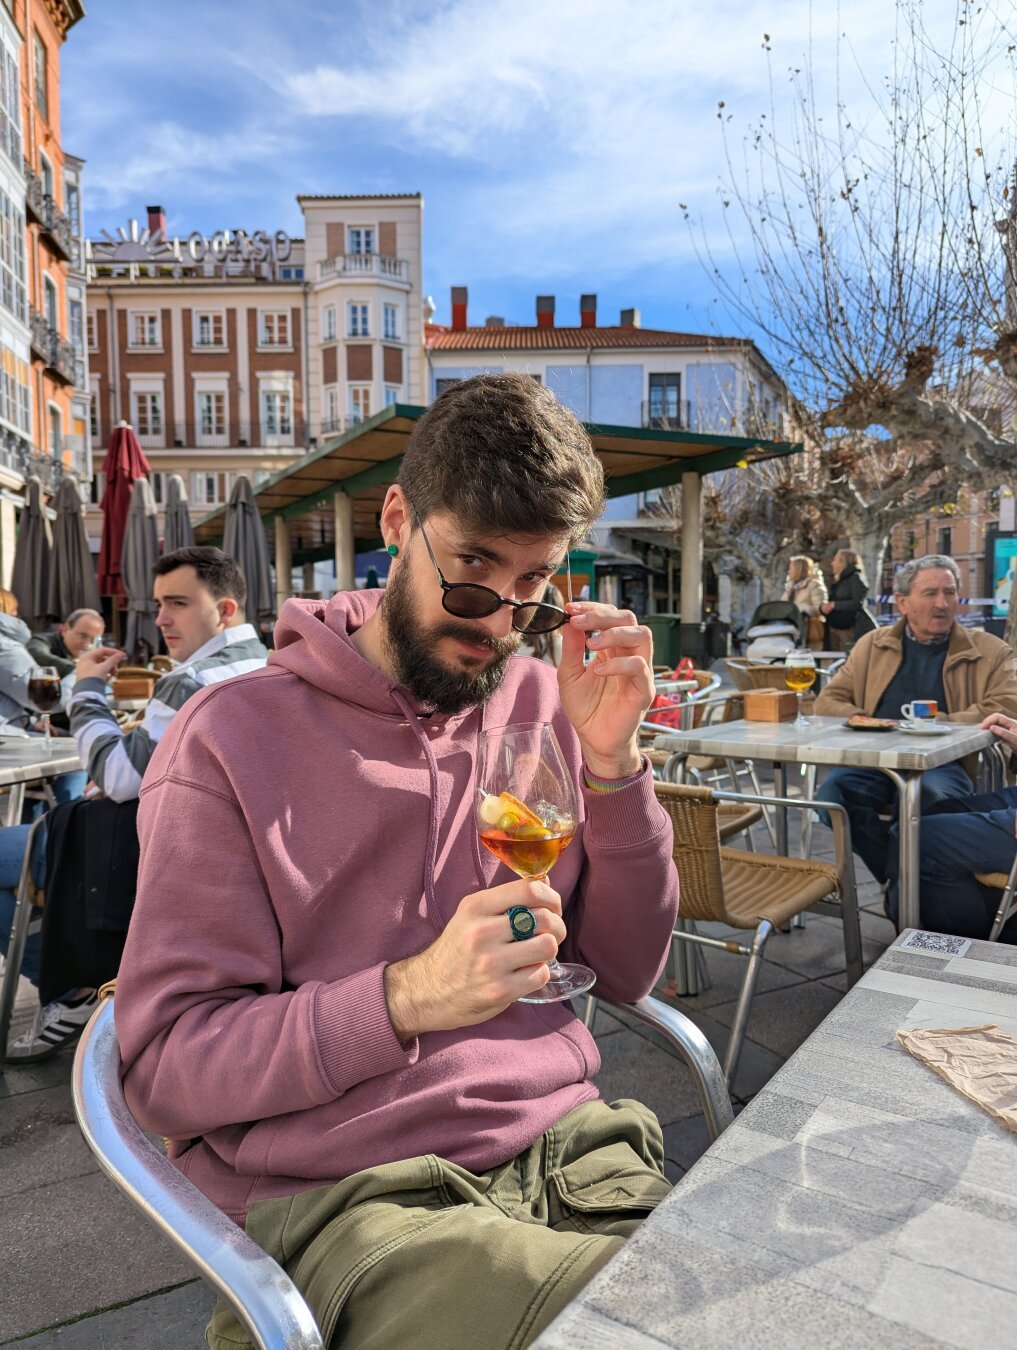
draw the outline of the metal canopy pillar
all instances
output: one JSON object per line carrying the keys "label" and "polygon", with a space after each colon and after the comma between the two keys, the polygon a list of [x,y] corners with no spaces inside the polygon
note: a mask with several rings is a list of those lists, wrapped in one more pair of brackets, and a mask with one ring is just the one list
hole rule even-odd
{"label": "metal canopy pillar", "polygon": [[702,618],[703,592],[702,583],[703,561],[702,514],[701,510],[702,482],[700,475],[695,472],[684,472],[681,477],[682,495],[680,613],[682,624],[699,623]]}
{"label": "metal canopy pillar", "polygon": [[292,591],[292,559],[289,521],[279,515],[274,523],[276,595],[276,613],[290,596]]}
{"label": "metal canopy pillar", "polygon": [[336,491],[333,501],[334,507],[334,538],[336,581],[337,591],[353,590],[355,586],[355,547],[353,517],[353,498],[344,491]]}

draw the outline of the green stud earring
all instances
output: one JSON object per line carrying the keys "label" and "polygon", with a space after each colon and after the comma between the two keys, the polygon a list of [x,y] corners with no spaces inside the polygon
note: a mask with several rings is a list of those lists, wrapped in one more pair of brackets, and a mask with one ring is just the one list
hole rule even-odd
{"label": "green stud earring", "polygon": [[387,546],[387,552],[390,557],[396,557],[399,552],[399,546],[393,543]]}

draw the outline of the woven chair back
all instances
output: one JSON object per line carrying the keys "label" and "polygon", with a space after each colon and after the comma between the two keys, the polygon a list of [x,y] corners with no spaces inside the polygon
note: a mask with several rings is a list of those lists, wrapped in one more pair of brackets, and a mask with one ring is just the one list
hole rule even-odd
{"label": "woven chair back", "polygon": [[726,664],[737,689],[744,692],[756,689],[786,689],[786,669],[784,665],[759,665],[740,658],[728,658]]}
{"label": "woven chair back", "polygon": [[728,922],[724,899],[717,811],[712,792],[706,788],[657,782],[654,786],[655,796],[671,817],[674,837],[674,856],[680,879],[680,918]]}

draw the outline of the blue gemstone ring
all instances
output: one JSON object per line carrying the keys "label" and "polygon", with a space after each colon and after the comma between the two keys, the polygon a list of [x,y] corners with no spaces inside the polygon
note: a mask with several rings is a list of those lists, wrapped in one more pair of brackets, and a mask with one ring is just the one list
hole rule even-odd
{"label": "blue gemstone ring", "polygon": [[531,938],[536,933],[537,921],[532,910],[524,906],[515,906],[508,909],[507,913],[513,940],[522,941]]}

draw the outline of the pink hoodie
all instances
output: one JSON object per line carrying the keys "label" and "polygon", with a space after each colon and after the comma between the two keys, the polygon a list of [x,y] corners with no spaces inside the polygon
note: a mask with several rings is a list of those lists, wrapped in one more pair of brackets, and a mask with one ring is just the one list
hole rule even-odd
{"label": "pink hoodie", "polygon": [[[474,755],[481,726],[550,719],[578,782],[583,783],[578,743],[559,706],[555,672],[533,658],[512,657],[502,686],[484,707],[453,717],[419,715],[410,694],[361,657],[348,637],[376,610],[381,591],[286,603],[267,668],[211,687],[188,702],[164,736],[145,776],[139,818],[142,855],[137,901],[118,981],[115,1013],[128,1103],[144,1126],[173,1140],[171,1152],[181,1170],[238,1222],[254,1201],[325,1184],[372,1165],[432,1152],[479,1172],[509,1160],[576,1105],[596,1098],[597,1046],[567,1004],[515,1005],[483,1024],[399,1043],[390,1025],[383,989],[383,968],[433,943],[465,893],[513,879],[479,844],[472,816]],[[603,995],[631,1002],[650,991],[663,965],[679,902],[670,823],[654,798],[648,765],[639,779],[608,794],[581,787],[580,831],[553,873],[570,933],[562,952],[594,967]]]}

